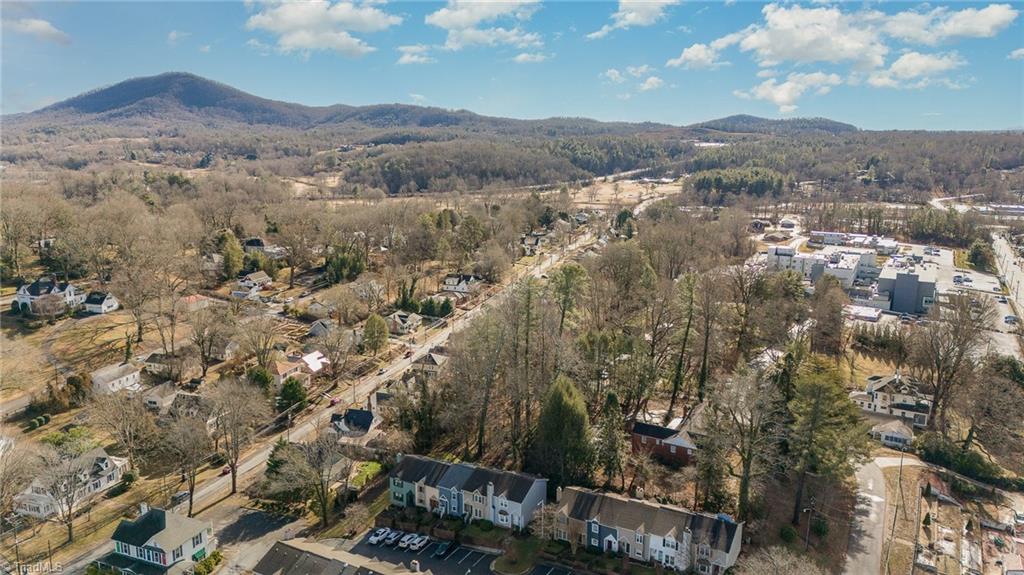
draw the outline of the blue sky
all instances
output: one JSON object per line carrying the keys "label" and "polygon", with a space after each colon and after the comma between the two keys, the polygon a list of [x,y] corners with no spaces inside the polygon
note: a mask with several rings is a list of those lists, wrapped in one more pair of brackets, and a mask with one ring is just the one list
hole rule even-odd
{"label": "blue sky", "polygon": [[328,1],[279,4],[275,2],[94,2],[2,3],[2,112],[22,112],[131,77],[174,71],[190,71],[264,97],[315,105],[333,104],[416,103],[511,117],[587,116],[599,119],[686,124],[736,113],[776,117],[823,116],[873,129],[996,129],[1024,127],[1024,4],[992,2],[892,3],[616,2],[460,1],[436,2]]}

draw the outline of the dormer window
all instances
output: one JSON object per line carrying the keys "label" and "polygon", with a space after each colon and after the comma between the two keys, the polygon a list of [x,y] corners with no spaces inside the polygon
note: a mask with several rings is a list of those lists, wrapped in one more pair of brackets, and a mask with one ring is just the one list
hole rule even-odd
{"label": "dormer window", "polygon": [[594,522],[591,525],[591,529],[592,533],[598,533],[599,529],[598,523]]}
{"label": "dormer window", "polygon": [[641,544],[643,543],[643,533],[639,532],[637,532],[635,536],[635,539],[636,543]]}
{"label": "dormer window", "polygon": [[701,543],[698,547],[698,556],[701,558],[706,558],[710,557],[710,547],[706,544]]}

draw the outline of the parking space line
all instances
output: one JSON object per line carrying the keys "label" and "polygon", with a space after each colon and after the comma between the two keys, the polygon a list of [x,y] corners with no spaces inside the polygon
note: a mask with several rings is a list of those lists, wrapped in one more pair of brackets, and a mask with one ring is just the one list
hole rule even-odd
{"label": "parking space line", "polygon": [[[460,550],[456,550],[456,552],[449,556],[449,558],[454,559],[456,555],[454,554],[460,551],[467,551],[467,555],[471,553],[471,551],[467,549],[462,549]],[[465,557],[466,556],[463,556],[463,560]],[[461,561],[458,562],[461,563]]]}
{"label": "parking space line", "polygon": [[488,555],[484,554],[481,554],[481,557],[476,560],[476,562],[474,562],[472,566],[474,567],[482,560]]}
{"label": "parking space line", "polygon": [[417,556],[421,554],[431,547],[431,545],[434,545],[434,543],[429,543],[429,544],[425,546],[417,552]]}
{"label": "parking space line", "polygon": [[466,554],[468,555],[466,555],[457,563],[461,565],[465,559],[474,554],[473,550]]}

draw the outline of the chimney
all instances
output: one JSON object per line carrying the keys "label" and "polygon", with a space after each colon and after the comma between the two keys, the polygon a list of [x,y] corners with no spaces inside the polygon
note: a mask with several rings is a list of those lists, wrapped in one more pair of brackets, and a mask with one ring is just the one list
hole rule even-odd
{"label": "chimney", "polygon": [[556,504],[561,502],[562,494],[562,488],[563,487],[559,486],[556,489],[555,496],[555,500]]}
{"label": "chimney", "polygon": [[145,502],[141,502],[139,506],[140,514],[141,515],[145,515],[150,509],[149,505]]}
{"label": "chimney", "polygon": [[412,560],[410,563],[410,570],[415,573],[421,572],[420,571],[420,564],[418,560]]}
{"label": "chimney", "polygon": [[636,498],[639,499],[644,499],[644,496],[645,492],[643,487],[637,487],[635,491],[636,491]]}

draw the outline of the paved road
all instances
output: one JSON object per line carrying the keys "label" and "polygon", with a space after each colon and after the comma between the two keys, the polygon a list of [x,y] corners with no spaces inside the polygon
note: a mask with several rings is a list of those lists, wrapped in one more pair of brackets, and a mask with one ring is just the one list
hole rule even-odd
{"label": "paved road", "polygon": [[854,514],[854,526],[851,530],[844,575],[879,575],[881,567],[881,556],[885,530],[885,504],[886,492],[884,476],[880,467],[874,462],[868,462],[855,473],[858,483],[857,505]]}

